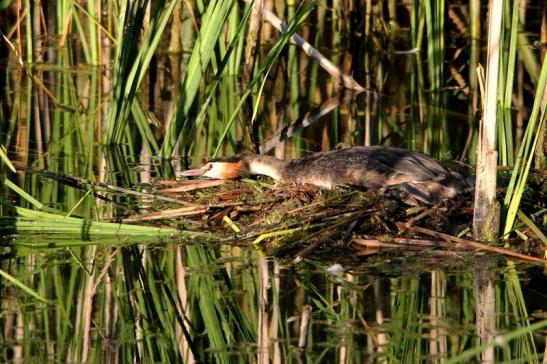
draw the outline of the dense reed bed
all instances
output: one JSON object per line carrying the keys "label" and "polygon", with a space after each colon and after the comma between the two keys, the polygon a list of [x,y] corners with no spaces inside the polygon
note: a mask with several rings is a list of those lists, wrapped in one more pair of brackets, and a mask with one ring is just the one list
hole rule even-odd
{"label": "dense reed bed", "polygon": [[[477,221],[474,237],[500,238],[525,250],[531,239],[545,242],[547,215],[545,201],[527,197],[545,187],[545,87],[547,78],[545,4],[503,0],[480,2],[419,0],[291,2],[213,0],[203,1],[12,1],[0,1],[0,158],[3,166],[1,212],[4,232],[18,235],[3,244],[1,270],[3,344],[3,361],[50,360],[75,362],[150,361],[278,362],[282,359],[320,361],[398,360],[402,362],[482,360],[540,362],[544,344],[542,312],[532,317],[523,289],[521,265],[493,257],[467,256],[459,260],[448,254],[435,256],[389,253],[366,260],[354,251],[344,264],[348,270],[328,269],[324,256],[295,265],[288,261],[267,259],[233,242],[241,236],[196,231],[191,218],[181,225],[118,223],[122,217],[150,214],[157,208],[153,181],[173,180],[179,170],[210,157],[246,151],[274,152],[277,157],[296,158],[311,151],[359,145],[397,145],[477,167]],[[43,179],[39,174],[17,174],[12,163],[86,179],[76,187]],[[306,214],[314,226],[310,240],[340,240],[347,228],[331,229]],[[299,227],[271,213],[279,231],[300,234]],[[235,226],[227,206],[217,208],[222,227]],[[408,274],[391,278],[382,269],[389,261]],[[446,259],[462,273],[448,276],[439,264]],[[362,237],[361,244],[389,244],[378,236]],[[139,193],[97,189],[99,183]],[[244,242],[259,239],[263,231],[257,231]],[[415,266],[428,267],[428,273],[411,271]],[[232,244],[208,244],[213,237]],[[384,221],[371,213],[370,221]]]}

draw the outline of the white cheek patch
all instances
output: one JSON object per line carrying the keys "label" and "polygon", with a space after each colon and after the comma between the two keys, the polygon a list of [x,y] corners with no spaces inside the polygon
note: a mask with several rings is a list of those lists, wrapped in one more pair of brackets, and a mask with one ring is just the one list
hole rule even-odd
{"label": "white cheek patch", "polygon": [[211,168],[204,174],[204,176],[212,178],[221,179],[224,175],[223,170],[225,169],[221,167],[221,166],[213,164]]}

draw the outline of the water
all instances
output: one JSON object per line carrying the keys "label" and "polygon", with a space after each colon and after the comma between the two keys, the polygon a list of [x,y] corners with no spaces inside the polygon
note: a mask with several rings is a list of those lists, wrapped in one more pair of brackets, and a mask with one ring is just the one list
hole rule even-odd
{"label": "water", "polygon": [[[70,230],[69,223],[40,216],[17,220],[14,205],[32,209],[38,206],[6,186],[1,191],[2,227],[0,267],[5,274],[0,279],[1,311],[0,359],[4,362],[241,362],[412,363],[457,361],[540,362],[544,354],[547,304],[544,267],[484,252],[472,253],[446,249],[376,251],[359,249],[329,238],[301,260],[293,263],[294,252],[266,255],[250,242],[225,227],[221,219],[232,211],[228,205],[209,218],[177,218],[141,222],[137,225],[171,227],[192,233],[121,232],[110,226],[94,231],[94,220],[116,222],[125,217],[175,206],[144,196],[99,189],[108,200],[95,199],[87,186],[80,190],[34,174],[6,173],[7,178],[46,207],[88,219]],[[78,50],[49,48],[45,62],[33,65],[33,75],[44,82],[37,83],[15,64],[3,61],[2,144],[8,146],[10,158],[35,167],[154,194],[164,180],[173,180],[180,171],[214,154],[225,155],[251,150],[255,141],[263,151],[290,159],[313,151],[367,144],[392,145],[425,152],[439,158],[475,162],[477,92],[456,84],[445,73],[442,90],[432,91],[428,84],[425,53],[399,55],[370,51],[354,54],[337,42],[331,58],[344,63],[353,55],[356,63],[349,65],[368,91],[357,96],[337,92],[336,82],[293,49],[272,66],[255,123],[250,126],[251,106],[246,105],[233,124],[227,123],[244,91],[239,76],[225,75],[202,115],[199,108],[206,102],[205,82],[189,114],[173,161],[158,160],[158,145],[175,111],[184,71],[178,70],[187,53],[171,54],[160,51],[137,93],[123,144],[113,149],[104,146],[115,79],[111,66],[95,67],[76,62]],[[520,140],[533,86],[526,77],[519,77],[520,105],[515,112],[515,141]],[[255,215],[242,213],[246,218],[235,221],[245,227],[251,226]],[[266,189],[261,181],[242,185],[248,190]],[[281,227],[290,217],[280,214],[271,229]],[[528,200],[526,207],[536,212],[543,201]],[[219,234],[214,240],[194,235],[198,232]],[[150,126],[150,134],[144,132],[139,120]],[[229,192],[236,196],[242,187],[238,185]],[[519,238],[532,236],[524,227]],[[299,242],[311,243],[305,234]]]}
{"label": "water", "polygon": [[[268,358],[273,361],[373,362],[397,358],[402,362],[437,361],[452,357],[477,344],[477,320],[492,322],[493,335],[499,335],[523,328],[543,318],[546,310],[543,267],[511,263],[502,258],[485,255],[439,255],[435,251],[410,254],[380,254],[362,257],[332,257],[329,261],[307,260],[293,266],[286,259],[262,257],[251,247],[193,245],[168,240],[133,246],[130,241],[73,249],[58,249],[12,257],[3,268],[33,286],[36,292],[51,299],[47,306],[4,281],[3,292],[4,360],[21,361],[51,360],[61,357],[70,362],[128,360],[132,357],[148,362],[180,360],[189,344],[201,361],[222,361],[251,362]],[[541,334],[524,334],[495,350],[498,360],[520,358],[527,361],[540,356],[545,344]],[[340,264],[344,270],[333,275],[328,268],[333,264]],[[190,342],[185,339],[182,330],[184,324],[193,334]]]}

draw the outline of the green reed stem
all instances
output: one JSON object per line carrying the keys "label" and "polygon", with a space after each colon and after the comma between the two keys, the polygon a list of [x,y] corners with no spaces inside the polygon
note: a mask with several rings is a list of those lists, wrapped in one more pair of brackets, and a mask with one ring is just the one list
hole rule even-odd
{"label": "green reed stem", "polygon": [[505,238],[512,230],[523,193],[526,186],[526,182],[533,159],[536,146],[545,121],[545,104],[543,99],[547,84],[547,54],[543,62],[533,106],[532,111],[514,167],[503,204],[504,220],[502,217],[503,235]]}
{"label": "green reed stem", "polygon": [[34,291],[29,287],[22,282],[1,269],[0,270],[0,276],[1,276],[5,279],[21,289],[28,294],[40,301],[48,304],[48,300]]}
{"label": "green reed stem", "polygon": [[218,42],[226,17],[233,2],[228,0],[217,0],[209,2],[202,19],[202,24],[201,29],[193,49],[187,68],[186,76],[181,87],[181,92],[177,101],[176,110],[167,130],[165,134],[164,142],[161,147],[160,154],[163,158],[170,158],[176,143],[184,126],[187,121],[188,114],[200,87],[203,78],[213,55],[214,47],[212,46]]}
{"label": "green reed stem", "polygon": [[[215,157],[219,152],[228,132],[247,98],[251,95],[255,87],[259,82],[263,83],[274,62],[276,61],[294,33],[311,12],[316,3],[312,1],[303,6],[299,10],[279,39],[274,45],[258,69],[255,76],[249,85],[248,89],[243,94],[235,109],[234,113],[230,118],[223,131],[218,141],[213,157]],[[256,116],[257,111],[256,106],[253,112],[253,117]]]}

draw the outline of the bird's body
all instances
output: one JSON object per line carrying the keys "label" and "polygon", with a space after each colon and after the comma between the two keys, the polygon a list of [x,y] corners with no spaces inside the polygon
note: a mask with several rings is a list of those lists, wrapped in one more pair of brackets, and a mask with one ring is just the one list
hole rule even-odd
{"label": "bird's body", "polygon": [[468,187],[462,177],[446,168],[436,160],[424,154],[391,147],[371,146],[373,147],[356,147],[326,152],[319,152],[300,159],[285,161],[270,156],[246,155],[218,159],[208,162],[203,168],[186,171],[182,175],[193,176],[199,175],[222,179],[231,179],[258,174],[266,175],[284,183],[311,184],[327,188],[331,188],[337,185],[348,185],[364,187],[369,190],[391,189],[399,188],[411,196],[410,203],[414,200],[432,204],[441,199],[453,197],[462,192]]}

